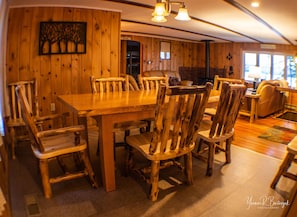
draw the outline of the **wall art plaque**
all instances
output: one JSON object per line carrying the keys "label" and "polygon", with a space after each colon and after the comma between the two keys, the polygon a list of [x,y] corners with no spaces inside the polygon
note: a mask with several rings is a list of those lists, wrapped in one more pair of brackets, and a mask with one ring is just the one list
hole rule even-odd
{"label": "wall art plaque", "polygon": [[87,28],[86,22],[40,22],[39,45],[39,55],[63,54],[81,54],[86,53],[86,26]]}

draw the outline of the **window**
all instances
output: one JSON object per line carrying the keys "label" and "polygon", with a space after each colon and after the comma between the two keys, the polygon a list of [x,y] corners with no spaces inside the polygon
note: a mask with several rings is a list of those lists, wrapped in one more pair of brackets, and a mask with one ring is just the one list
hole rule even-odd
{"label": "window", "polygon": [[290,87],[296,87],[296,64],[294,61],[294,57],[290,55],[280,54],[267,53],[255,52],[244,52],[244,74],[243,79],[253,81],[254,79],[254,70],[255,66],[259,66],[260,70],[260,79],[263,80],[271,80],[269,79],[278,80],[283,79],[287,80]]}
{"label": "window", "polygon": [[167,42],[161,41],[160,46],[160,59],[163,60],[169,60],[170,58],[171,43],[169,42]]}

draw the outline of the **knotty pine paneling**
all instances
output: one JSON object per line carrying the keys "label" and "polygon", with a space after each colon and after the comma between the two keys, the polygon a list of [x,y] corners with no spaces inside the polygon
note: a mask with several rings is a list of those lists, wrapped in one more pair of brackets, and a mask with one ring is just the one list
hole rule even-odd
{"label": "knotty pine paneling", "polygon": [[[61,7],[29,7],[25,8],[11,8],[9,11],[8,30],[7,45],[7,69],[6,73],[7,77],[7,83],[23,80],[28,80],[33,78],[37,78],[39,93],[39,97],[40,115],[50,114],[50,103],[55,103],[57,113],[66,110],[57,100],[57,96],[63,94],[86,93],[91,91],[89,78],[92,74],[97,77],[106,76],[118,76],[120,72],[119,64],[120,40],[120,13],[107,11],[88,9]],[[87,22],[87,41],[86,54],[68,54],[38,55],[39,27],[40,21],[76,21]]]}

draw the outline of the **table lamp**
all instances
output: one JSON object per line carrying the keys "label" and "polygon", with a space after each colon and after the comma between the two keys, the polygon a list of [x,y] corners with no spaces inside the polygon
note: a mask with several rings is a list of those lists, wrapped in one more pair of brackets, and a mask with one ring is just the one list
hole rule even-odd
{"label": "table lamp", "polygon": [[253,91],[251,92],[256,93],[256,86],[259,79],[260,77],[261,79],[261,68],[258,66],[250,66],[249,68],[249,72],[248,76],[249,78],[253,78],[254,79],[253,82]]}

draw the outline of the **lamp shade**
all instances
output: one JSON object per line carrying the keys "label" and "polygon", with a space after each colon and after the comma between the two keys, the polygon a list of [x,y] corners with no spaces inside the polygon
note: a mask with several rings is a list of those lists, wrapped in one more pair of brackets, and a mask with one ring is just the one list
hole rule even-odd
{"label": "lamp shade", "polygon": [[188,21],[192,19],[189,17],[187,9],[183,7],[180,7],[177,15],[175,18],[177,20],[184,21]]}
{"label": "lamp shade", "polygon": [[167,20],[164,16],[160,15],[160,16],[157,15],[153,17],[152,20],[154,22],[167,22]]}
{"label": "lamp shade", "polygon": [[155,6],[154,13],[153,11],[152,16],[168,16],[168,13],[165,8],[165,4],[163,3],[156,3]]}
{"label": "lamp shade", "polygon": [[177,1],[163,0],[157,0],[154,10],[152,14],[153,18],[152,19],[153,22],[165,22],[167,21],[166,17],[170,15],[171,11],[171,4],[178,4],[179,6],[179,10],[177,15],[175,18],[176,20],[183,21],[188,21],[192,19],[189,17],[187,9],[185,7],[184,2]]}
{"label": "lamp shade", "polygon": [[261,68],[258,66],[250,66],[249,68],[249,72],[248,77],[250,78],[254,78],[252,79],[259,80],[257,79],[261,78]]}

